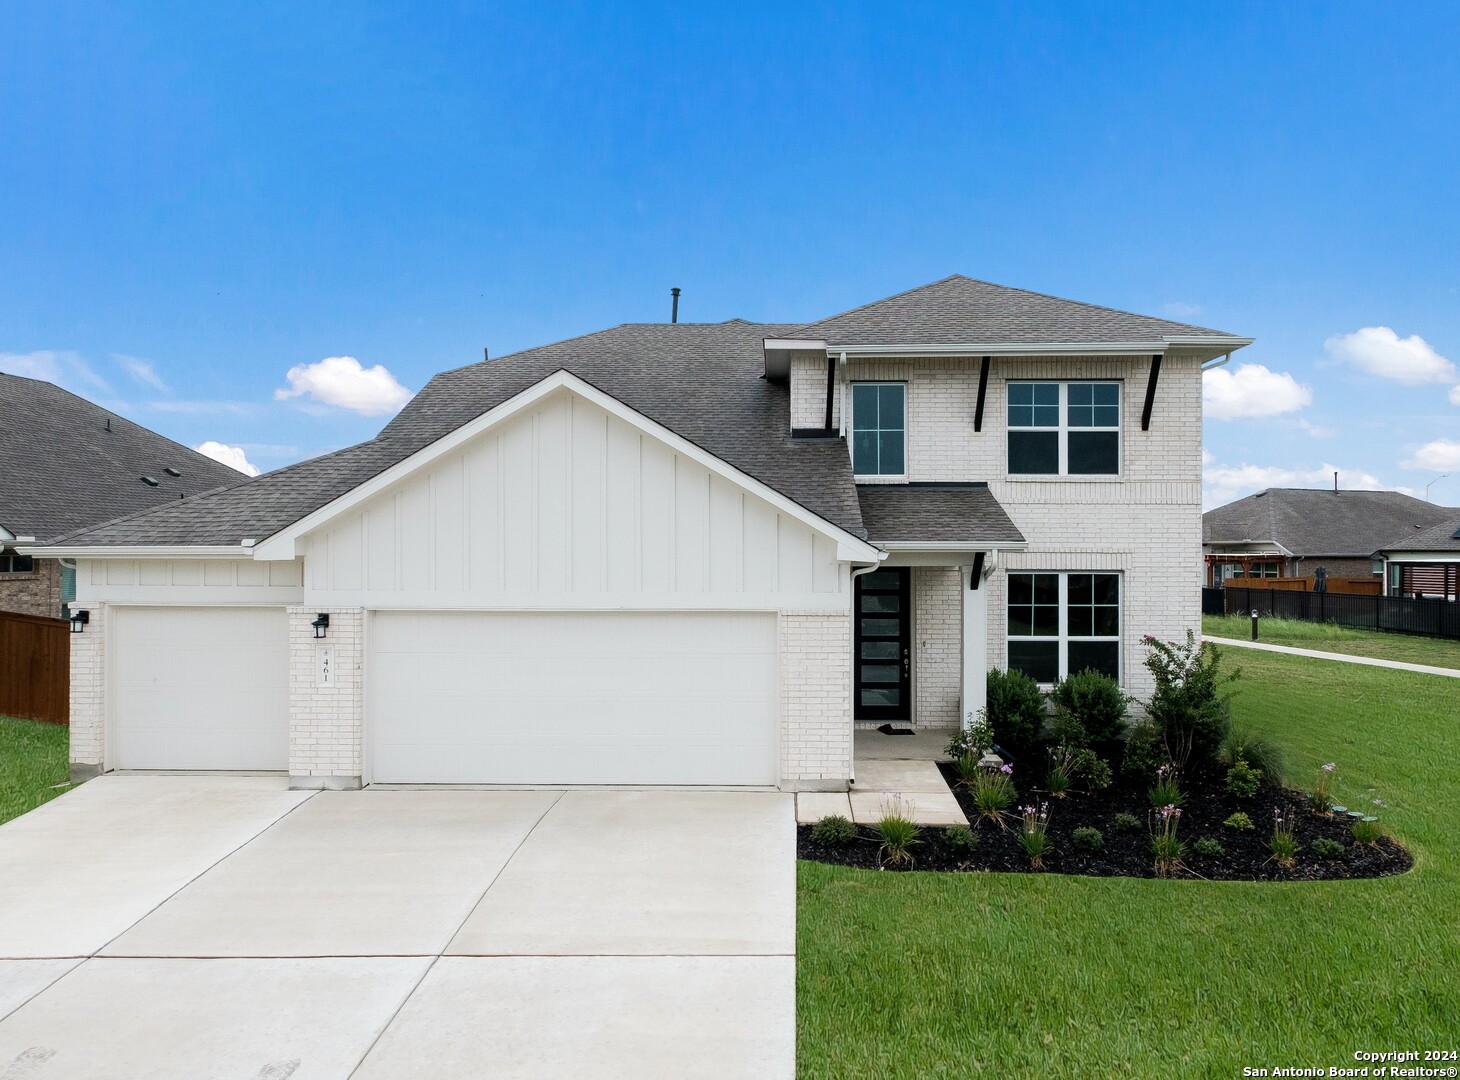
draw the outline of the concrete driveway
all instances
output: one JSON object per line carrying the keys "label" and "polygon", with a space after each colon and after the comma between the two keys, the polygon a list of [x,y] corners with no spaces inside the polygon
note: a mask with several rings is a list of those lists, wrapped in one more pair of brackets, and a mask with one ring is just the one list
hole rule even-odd
{"label": "concrete driveway", "polygon": [[273,777],[124,775],[99,778],[0,829],[0,1080],[124,1077],[253,1080],[429,1077],[791,1077],[794,1072],[794,812],[790,795],[737,792],[413,790],[295,793]]}

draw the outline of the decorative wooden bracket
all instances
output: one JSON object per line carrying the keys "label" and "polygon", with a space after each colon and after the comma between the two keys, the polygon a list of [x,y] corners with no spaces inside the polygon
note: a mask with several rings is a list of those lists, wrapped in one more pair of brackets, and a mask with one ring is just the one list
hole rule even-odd
{"label": "decorative wooden bracket", "polygon": [[981,432],[984,413],[987,387],[991,358],[988,356],[984,356],[981,363],[975,417],[975,432]]}
{"label": "decorative wooden bracket", "polygon": [[1155,395],[1162,363],[1162,355],[1152,355],[1151,365],[1142,413],[1141,430],[1145,432],[1149,430]]}

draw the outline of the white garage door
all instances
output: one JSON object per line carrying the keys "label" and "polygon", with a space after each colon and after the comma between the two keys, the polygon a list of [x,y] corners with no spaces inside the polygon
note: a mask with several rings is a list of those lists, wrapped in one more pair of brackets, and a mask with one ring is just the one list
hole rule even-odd
{"label": "white garage door", "polygon": [[111,611],[108,648],[112,702],[112,764],[125,769],[283,770],[288,766],[288,619],[283,608],[117,608]]}
{"label": "white garage door", "polygon": [[693,613],[381,613],[372,618],[367,676],[370,698],[370,750],[375,782],[772,785],[777,778],[778,713],[775,616],[767,614]]}

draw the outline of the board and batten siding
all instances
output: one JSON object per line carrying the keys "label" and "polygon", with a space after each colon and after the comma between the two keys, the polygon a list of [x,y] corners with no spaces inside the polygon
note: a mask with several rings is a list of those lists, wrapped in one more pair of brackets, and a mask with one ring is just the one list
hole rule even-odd
{"label": "board and batten siding", "polygon": [[177,605],[248,605],[263,604],[281,606],[299,603],[303,594],[303,566],[299,560],[264,562],[244,557],[199,559],[133,558],[78,558],[76,607],[92,603],[123,603]]}
{"label": "board and batten siding", "polygon": [[305,537],[305,602],[396,608],[674,608],[845,609],[849,587],[846,567],[838,564],[836,543],[757,496],[566,389],[512,418]]}

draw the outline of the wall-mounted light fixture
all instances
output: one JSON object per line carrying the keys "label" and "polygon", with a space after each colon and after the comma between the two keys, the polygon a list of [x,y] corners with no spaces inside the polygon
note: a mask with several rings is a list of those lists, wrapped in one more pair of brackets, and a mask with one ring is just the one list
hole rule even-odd
{"label": "wall-mounted light fixture", "polygon": [[319,613],[316,618],[311,624],[316,639],[322,639],[326,637],[328,628],[330,624],[330,615],[327,613]]}
{"label": "wall-mounted light fixture", "polygon": [[90,618],[88,610],[74,610],[70,616],[70,622],[71,632],[78,634],[84,632],[85,627],[89,624]]}

